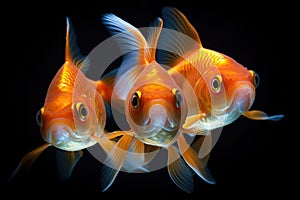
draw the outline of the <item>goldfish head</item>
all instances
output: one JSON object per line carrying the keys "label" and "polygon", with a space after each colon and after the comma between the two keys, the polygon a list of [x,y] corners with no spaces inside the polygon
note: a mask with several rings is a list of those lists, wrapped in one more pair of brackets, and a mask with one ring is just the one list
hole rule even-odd
{"label": "goldfish head", "polygon": [[196,85],[195,88],[196,93],[199,93],[198,98],[200,109],[202,111],[209,115],[212,115],[216,117],[224,117],[224,119],[226,124],[230,123],[236,119],[245,112],[249,110],[253,103],[255,98],[255,89],[259,83],[259,76],[255,72],[244,67],[228,56],[216,54],[214,55],[219,55],[218,59],[215,63],[219,74],[208,74],[207,78],[199,80]]}
{"label": "goldfish head", "polygon": [[44,140],[57,148],[69,151],[74,151],[86,148],[96,143],[96,141],[92,138],[102,133],[105,121],[105,109],[103,101],[101,97],[97,92],[93,92],[95,89],[90,81],[86,79],[82,72],[68,63],[66,63],[58,72],[49,86],[44,106],[38,111],[36,119],[40,127],[41,134]]}
{"label": "goldfish head", "polygon": [[157,83],[149,83],[140,86],[129,92],[129,97],[126,102],[126,106],[127,110],[126,115],[128,122],[134,131],[135,129],[136,137],[145,143],[157,146],[166,146],[170,144],[175,140],[180,127],[183,123],[183,119],[186,117],[185,108],[186,104],[179,89],[175,88],[170,88],[165,85]]}

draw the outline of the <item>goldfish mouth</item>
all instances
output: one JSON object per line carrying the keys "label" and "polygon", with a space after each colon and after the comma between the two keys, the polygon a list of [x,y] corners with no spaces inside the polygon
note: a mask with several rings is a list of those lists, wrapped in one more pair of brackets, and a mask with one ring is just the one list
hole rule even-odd
{"label": "goldfish mouth", "polygon": [[84,144],[86,140],[86,136],[82,136],[72,130],[68,125],[61,123],[53,123],[50,127],[49,129],[43,137],[45,141],[54,146],[61,149],[66,150],[75,150],[77,149]]}
{"label": "goldfish mouth", "polygon": [[148,128],[146,127],[160,128],[167,131],[174,131],[177,125],[172,119],[168,118],[162,121],[163,123],[164,121],[163,125],[157,125],[160,124],[156,122],[156,119],[155,122],[152,122],[155,120],[153,120],[150,118],[149,117],[145,124],[146,129]]}
{"label": "goldfish mouth", "polygon": [[247,84],[235,90],[234,94],[233,92],[233,96],[232,100],[229,105],[230,105],[229,110],[236,109],[240,111],[242,113],[249,110],[252,105],[254,101],[255,95],[253,86]]}
{"label": "goldfish mouth", "polygon": [[148,117],[144,124],[144,132],[145,130],[148,134],[156,134],[161,131],[167,132],[171,132],[177,129],[178,126],[170,116],[170,115],[163,106],[159,105],[160,104],[156,104],[150,107],[148,114]]}
{"label": "goldfish mouth", "polygon": [[233,85],[229,90],[228,89],[229,95],[231,91],[233,93],[228,97],[232,97],[230,98],[226,98],[229,100],[223,108],[217,109],[214,110],[213,115],[216,117],[225,117],[224,120],[228,121],[232,121],[234,120],[244,113],[244,112],[249,110],[252,105],[254,101],[255,96],[255,92],[254,87],[246,82],[244,83],[240,83]]}

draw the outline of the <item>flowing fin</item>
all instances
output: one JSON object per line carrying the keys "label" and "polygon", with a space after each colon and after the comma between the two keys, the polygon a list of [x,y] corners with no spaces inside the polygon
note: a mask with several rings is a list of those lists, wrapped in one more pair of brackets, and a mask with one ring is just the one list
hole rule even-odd
{"label": "flowing fin", "polygon": [[243,113],[243,117],[244,116],[250,119],[255,120],[268,120],[277,121],[281,120],[284,116],[285,115],[279,115],[269,116],[264,112],[257,110],[251,110],[253,111],[248,111]]}
{"label": "flowing fin", "polygon": [[130,152],[127,154],[126,161],[124,164],[123,168],[130,172],[138,171],[149,172],[149,170],[145,167],[144,166],[146,165],[145,160],[144,143],[140,142],[138,139],[134,138],[130,147]]}
{"label": "flowing fin", "polygon": [[106,137],[110,140],[114,139],[115,138],[120,136],[124,136],[127,132],[125,131],[113,131],[115,132],[107,133],[106,132]]}
{"label": "flowing fin", "polygon": [[197,114],[190,116],[187,117],[184,124],[183,123],[183,128],[188,129],[195,125],[197,123],[204,117],[205,117],[205,114],[201,113],[202,114]]}
{"label": "flowing fin", "polygon": [[149,63],[156,60],[156,50],[157,44],[162,28],[163,22],[161,18],[158,18],[150,25],[148,34],[147,41],[148,48],[146,49],[145,56],[146,61]]}
{"label": "flowing fin", "polygon": [[215,184],[215,181],[209,170],[206,165],[208,164],[205,162],[204,161],[206,160],[200,160],[197,153],[191,148],[189,146],[185,140],[184,136],[181,133],[178,137],[177,141],[181,155],[182,155],[186,163],[193,169],[196,174],[202,178],[202,179],[211,184]]}
{"label": "flowing fin", "polygon": [[112,140],[110,140],[107,138],[104,139],[100,138],[102,139],[97,138],[96,140],[98,140],[98,143],[102,149],[103,149],[106,154],[109,154],[115,146],[116,144],[116,142]]}
{"label": "flowing fin", "polygon": [[10,177],[9,180],[10,182],[20,171],[24,170],[28,170],[33,163],[37,158],[47,147],[51,146],[51,144],[47,143],[35,149],[24,156],[15,170]]}
{"label": "flowing fin", "polygon": [[194,114],[196,115],[188,116],[185,121],[185,122],[182,127],[182,131],[185,133],[189,134],[204,135],[210,134],[209,130],[208,129],[203,127],[203,124],[201,124],[201,120],[204,116],[205,118],[205,114]]}
{"label": "flowing fin", "polygon": [[210,155],[210,153],[212,149],[213,141],[212,142],[212,137],[211,133],[209,132],[211,134],[209,134],[205,136],[201,136],[192,144],[192,148],[197,152],[198,152],[198,156],[203,162],[207,163]]}
{"label": "flowing fin", "polygon": [[163,19],[165,23],[165,28],[172,29],[178,31],[187,35],[193,39],[201,46],[202,46],[200,38],[197,31],[196,30],[188,20],[183,13],[178,10],[179,9],[169,7],[165,7],[162,9],[162,13]]}
{"label": "flowing fin", "polygon": [[186,192],[189,193],[193,192],[194,188],[193,174],[184,161],[180,156],[178,150],[174,146],[170,145],[168,148],[168,172],[173,182],[180,188]]}
{"label": "flowing fin", "polygon": [[102,22],[113,36],[117,43],[123,55],[123,60],[121,65],[119,68],[117,75],[117,79],[130,69],[142,65],[146,64],[145,54],[145,50],[147,47],[147,43],[144,37],[140,31],[136,28],[127,22],[118,17],[113,14],[105,14],[102,18]]}
{"label": "flowing fin", "polygon": [[58,149],[56,152],[56,156],[58,169],[60,176],[63,180],[64,180],[68,179],[71,175],[75,166],[81,157],[82,157],[83,153],[80,149],[80,151],[73,152],[75,151],[66,151]]}
{"label": "flowing fin", "polygon": [[119,140],[112,150],[109,153],[107,157],[104,161],[104,165],[102,169],[102,176],[101,185],[103,189],[103,191],[107,190],[112,184],[114,181],[122,166],[125,161],[126,156],[132,140],[132,136],[130,134],[131,132],[124,131],[120,131],[120,132],[124,132],[124,134]]}
{"label": "flowing fin", "polygon": [[66,40],[65,55],[65,59],[66,61],[71,63],[75,66],[76,66],[84,73],[88,71],[89,65],[89,59],[88,61],[87,57],[83,56],[80,51],[77,44],[77,40],[75,32],[74,32],[72,24],[69,18],[67,16],[66,21],[67,26],[66,35]]}
{"label": "flowing fin", "polygon": [[158,49],[165,50],[157,52],[157,59],[159,63],[170,66],[175,66],[185,58],[193,52],[198,51],[202,46],[199,36],[197,32],[187,19],[181,12],[174,8],[164,7],[162,11],[163,18],[164,24],[164,28],[159,39]]}

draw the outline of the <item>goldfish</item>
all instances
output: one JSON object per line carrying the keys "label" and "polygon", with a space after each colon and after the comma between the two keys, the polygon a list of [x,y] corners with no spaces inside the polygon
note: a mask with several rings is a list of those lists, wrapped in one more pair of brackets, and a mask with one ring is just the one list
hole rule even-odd
{"label": "goldfish", "polygon": [[69,18],[67,16],[66,21],[66,34],[65,61],[52,80],[48,88],[43,107],[37,113],[36,120],[40,128],[40,132],[43,139],[46,143],[25,155],[12,175],[11,180],[21,169],[28,169],[40,154],[49,146],[53,146],[58,149],[57,154],[57,159],[59,166],[59,171],[63,179],[68,178],[71,174],[74,167],[82,155],[82,150],[96,144],[100,144],[104,147],[113,146],[113,142],[109,144],[100,138],[104,137],[106,118],[106,106],[100,93],[99,89],[100,81],[89,80],[84,73],[89,69],[89,59],[81,54],[76,41],[76,36]]}
{"label": "goldfish", "polygon": [[[160,149],[166,149],[168,153],[167,165],[169,174],[173,182],[180,188],[187,192],[192,192],[193,188],[193,172],[209,183],[214,184],[215,182],[207,167],[207,159],[200,159],[196,151],[192,148],[183,134],[186,130],[182,128],[188,114],[188,106],[182,90],[176,83],[168,71],[163,68],[156,60],[156,47],[159,36],[162,29],[163,21],[158,17],[154,22],[151,28],[147,29],[148,34],[147,38],[135,27],[113,14],[105,14],[102,18],[104,24],[113,35],[123,53],[123,60],[114,79],[114,87],[111,96],[111,107],[123,111],[125,118],[129,125],[129,130],[120,130],[109,134],[110,138],[121,136],[117,143],[117,147],[113,148],[105,162],[107,167],[103,168],[103,173],[104,177],[102,181],[103,192],[111,186],[120,170],[124,169],[128,171],[132,171],[149,163]],[[201,147],[202,140],[196,143]],[[176,77],[180,77],[179,73]],[[148,157],[149,153],[153,153]]]}
{"label": "goldfish", "polygon": [[164,28],[165,32],[162,32],[158,42],[158,49],[169,50],[157,54],[158,62],[166,68],[179,86],[183,87],[187,82],[182,82],[182,78],[177,78],[178,73],[184,76],[193,89],[197,99],[198,104],[190,109],[195,111],[193,114],[187,117],[183,127],[197,134],[209,134],[211,130],[225,126],[232,123],[238,118],[242,116],[255,120],[272,120],[276,121],[282,119],[285,115],[280,115],[268,116],[265,112],[257,110],[249,110],[255,101],[256,89],[259,85],[260,81],[259,75],[254,70],[249,70],[232,58],[222,53],[210,49],[204,48],[197,31],[188,20],[185,15],[175,8],[164,7],[162,11],[162,17],[164,21]]}

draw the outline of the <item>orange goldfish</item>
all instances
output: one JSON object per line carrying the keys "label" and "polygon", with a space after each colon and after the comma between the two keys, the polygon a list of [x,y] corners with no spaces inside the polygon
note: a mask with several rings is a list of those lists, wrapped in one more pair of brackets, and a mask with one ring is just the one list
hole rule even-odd
{"label": "orange goldfish", "polygon": [[[230,57],[223,54],[203,47],[198,33],[185,16],[178,10],[174,8],[165,7],[162,12],[164,23],[164,28],[158,42],[158,49],[169,50],[157,55],[159,63],[166,67],[178,85],[182,87],[185,83],[182,82],[182,78],[177,78],[178,72],[187,79],[197,98],[198,105],[189,109],[194,110],[194,114],[188,116],[183,127],[197,134],[208,134],[207,131],[228,125],[242,115],[251,119],[258,120],[280,120],[284,115],[269,116],[265,113],[257,110],[250,110],[255,98],[255,90],[259,83],[259,75],[252,70],[249,70]],[[187,93],[186,98],[189,98]]]}
{"label": "orange goldfish", "polygon": [[[117,147],[110,152],[108,158],[105,163],[110,167],[104,169],[103,190],[108,189],[115,179],[118,173],[121,169],[130,170],[136,169],[148,163],[154,156],[147,157],[150,147],[150,152],[162,148],[168,150],[168,158],[166,162],[169,174],[174,183],[186,192],[190,192],[193,190],[192,181],[192,175],[191,171],[186,164],[199,176],[209,183],[214,183],[214,180],[206,166],[207,160],[199,158],[196,152],[190,146],[183,134],[183,124],[188,113],[188,106],[182,91],[167,71],[157,63],[155,57],[157,41],[162,28],[162,20],[159,18],[155,21],[152,28],[147,29],[148,33],[147,41],[138,29],[113,14],[107,14],[103,16],[103,22],[116,40],[124,54],[123,61],[116,76],[111,105],[113,109],[117,107],[124,112],[127,121],[130,127],[128,131],[116,131],[110,134],[110,137],[122,136],[117,143]],[[179,73],[176,78],[180,77]]]}
{"label": "orange goldfish", "polygon": [[[36,118],[38,124],[39,124],[42,137],[47,143],[25,155],[11,177],[12,179],[19,170],[29,168],[36,158],[49,146],[53,146],[59,149],[57,158],[60,165],[59,169],[63,178],[68,178],[71,174],[72,170],[79,159],[83,155],[81,150],[99,143],[107,147],[110,146],[103,141],[104,129],[106,121],[106,112],[105,105],[99,90],[99,86],[100,82],[91,80],[86,77],[84,73],[89,68],[89,62],[87,58],[82,56],[76,44],[76,37],[69,19],[67,18],[66,44],[65,51],[65,62],[53,78],[47,92],[44,105],[38,112]],[[112,148],[114,143],[110,143]]]}

